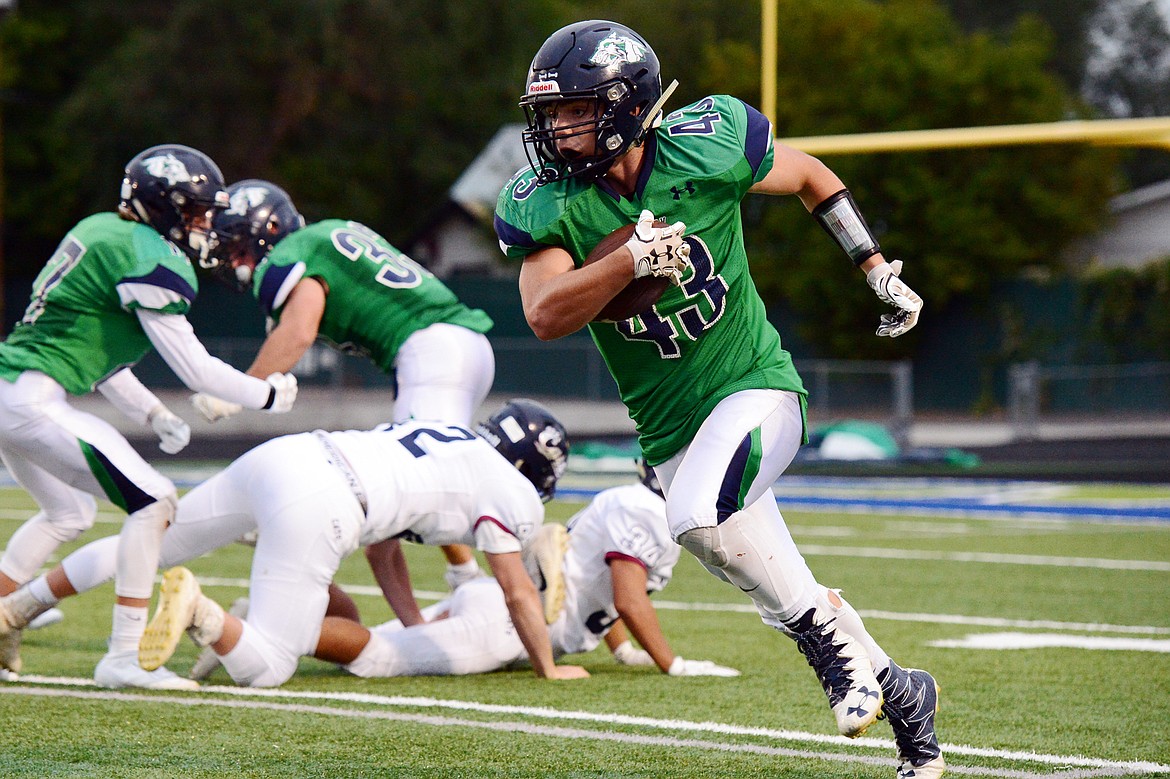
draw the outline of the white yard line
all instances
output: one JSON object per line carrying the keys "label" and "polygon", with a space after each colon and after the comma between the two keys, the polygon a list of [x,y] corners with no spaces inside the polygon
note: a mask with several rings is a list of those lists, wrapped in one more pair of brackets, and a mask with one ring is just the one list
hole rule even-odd
{"label": "white yard line", "polygon": [[[893,751],[893,741],[872,738],[848,739],[816,733],[737,726],[723,723],[672,720],[535,707],[506,706],[429,698],[208,686],[202,692],[230,697],[224,698],[207,695],[165,695],[98,690],[53,689],[62,685],[94,687],[93,680],[28,676],[21,683],[4,686],[5,692],[30,696],[117,701],[135,704],[150,703],[279,711],[337,717],[386,720],[444,727],[465,727],[504,732],[676,748],[688,748],[778,756],[870,765],[891,765],[893,761],[886,757],[688,738],[621,733],[517,721],[479,720],[410,713],[279,702],[297,700],[335,701],[387,708],[443,709],[571,722],[593,722],[608,726],[616,724],[659,730],[760,737],[781,741]],[[1115,761],[1075,756],[989,749],[952,744],[941,745],[946,756],[962,755],[1056,767],[1055,771],[1041,772],[949,764],[948,771],[954,774],[1007,777],[1014,779],[1079,779],[1170,772],[1170,766],[1144,761]],[[29,682],[46,687],[28,686]]]}
{"label": "white yard line", "polygon": [[[865,619],[986,627],[1128,634],[1145,635],[1170,635],[1170,627],[1058,621],[1050,620],[1032,620],[931,613],[912,613],[859,609],[859,614]],[[750,602],[728,603],[683,602],[654,598],[653,603],[657,609],[685,611],[742,613],[756,615],[757,611]],[[245,579],[199,576],[200,584],[208,587],[217,586],[247,589],[249,582]],[[382,597],[382,591],[376,586],[341,584],[342,588],[350,594],[377,597]],[[423,601],[438,601],[450,596],[446,592],[414,590],[416,598]]]}
{"label": "white yard line", "polygon": [[1003,564],[1041,566],[1170,572],[1170,561],[1127,560],[1119,559],[996,553],[927,551],[877,547],[857,547],[814,545],[801,545],[801,552],[806,555],[840,556],[908,560],[928,560],[954,562],[970,562],[988,564]]}
{"label": "white yard line", "polygon": [[1088,636],[1071,634],[1042,633],[995,632],[971,634],[959,639],[933,640],[926,643],[931,647],[986,650],[1004,650],[1050,648],[1066,648],[1094,650],[1140,651],[1159,653],[1170,653],[1170,640],[1127,637]]}

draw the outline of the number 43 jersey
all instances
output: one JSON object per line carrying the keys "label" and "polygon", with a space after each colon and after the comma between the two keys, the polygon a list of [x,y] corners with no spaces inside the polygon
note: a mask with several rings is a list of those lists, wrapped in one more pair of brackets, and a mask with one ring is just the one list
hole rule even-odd
{"label": "number 43 jersey", "polygon": [[609,566],[614,559],[623,559],[638,563],[647,570],[647,593],[660,592],[671,579],[674,565],[679,561],[680,548],[671,538],[666,521],[664,499],[641,484],[632,484],[601,491],[587,507],[568,521],[570,543],[563,565],[566,592],[564,613],[549,629],[552,642],[558,653],[575,653],[593,650],[618,617]]}
{"label": "number 43 jersey", "polygon": [[380,426],[372,430],[320,433],[344,456],[345,464],[351,470],[368,506],[359,541],[363,546],[394,537],[426,545],[466,544],[488,553],[518,552],[528,545],[544,519],[544,508],[535,487],[505,458],[471,430],[458,426],[414,421]]}
{"label": "number 43 jersey", "polygon": [[717,402],[737,391],[764,388],[804,392],[803,386],[766,313],[747,266],[739,201],[771,170],[774,158],[771,122],[737,98],[721,95],[706,98],[668,115],[661,126],[647,136],[640,176],[632,195],[618,195],[604,178],[595,182],[570,179],[537,187],[531,170],[519,172],[500,193],[494,225],[506,255],[521,258],[548,246],[564,247],[578,267],[603,237],[624,224],[635,222],[643,208],[669,223],[684,221],[693,269],[684,276],[681,288],[670,287],[651,311],[618,323],[592,322],[588,327],[612,374],[639,432],[642,451],[652,465],[663,462],[690,442]]}
{"label": "number 43 jersey", "polygon": [[485,312],[465,306],[439,279],[386,241],[381,235],[355,221],[325,220],[293,232],[278,243],[257,270],[252,289],[266,315],[277,321],[294,287],[304,278],[315,278],[325,283],[328,291],[324,313],[319,326],[319,336],[341,350],[368,356],[385,372],[389,373],[400,346],[412,333],[439,322],[462,326],[475,332],[487,333],[493,322]]}

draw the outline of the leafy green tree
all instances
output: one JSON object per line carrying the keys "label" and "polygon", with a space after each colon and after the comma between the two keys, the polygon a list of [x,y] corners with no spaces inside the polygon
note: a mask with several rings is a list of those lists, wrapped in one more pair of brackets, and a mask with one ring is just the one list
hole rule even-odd
{"label": "leafy green tree", "polygon": [[1062,43],[1050,50],[1048,65],[1062,80],[1069,89],[1075,91],[1079,89],[1092,48],[1089,37],[1094,24],[1094,15],[1098,10],[1111,4],[1112,0],[993,0],[942,0],[960,26],[969,33],[988,32],[998,36],[1008,36],[1024,16],[1039,20],[1051,30],[1054,39]]}
{"label": "leafy green tree", "polygon": [[[288,187],[308,217],[341,216],[365,221],[401,242],[444,200],[446,189],[503,122],[517,120],[521,79],[532,55],[532,29],[539,29],[552,8],[547,1],[468,0],[455,4],[418,0],[330,0],[253,4],[214,0],[182,0],[173,4],[64,2],[53,12],[36,8],[19,15],[19,63],[28,70],[17,78],[20,94],[37,108],[23,115],[22,144],[8,152],[9,180],[23,195],[11,202],[11,218],[21,222],[24,242],[41,250],[27,252],[26,273],[42,264],[46,250],[72,222],[90,212],[114,207],[122,165],[137,151],[156,142],[181,142],[208,152],[231,179],[268,177]],[[141,17],[149,9],[165,9],[157,18]]]}
{"label": "leafy green tree", "polygon": [[[778,137],[1038,122],[1065,119],[1075,100],[1044,68],[1051,46],[1051,37],[1040,23],[1021,23],[1006,43],[980,33],[965,35],[938,5],[920,0],[894,0],[880,5],[862,0],[790,0],[781,3],[782,26],[777,129]],[[851,188],[890,256],[906,259],[906,279],[926,299],[923,324],[957,297],[986,297],[993,285],[1031,267],[1059,270],[1061,249],[1071,238],[1093,230],[1112,191],[1113,155],[1074,144],[908,153],[840,156],[825,159]],[[919,334],[892,341],[856,338],[859,331],[871,330],[882,307],[798,203],[750,205],[749,249],[754,259],[753,274],[767,298],[784,297],[807,324],[801,335],[830,354],[853,357],[908,354]]]}
{"label": "leafy green tree", "polygon": [[[10,270],[31,277],[65,229],[87,213],[114,207],[122,166],[135,152],[157,142],[182,142],[205,150],[219,162],[229,180],[263,176],[288,187],[310,219],[339,216],[363,220],[401,243],[444,201],[446,190],[502,123],[520,120],[517,102],[531,57],[550,32],[569,21],[596,16],[625,22],[647,35],[661,58],[665,77],[681,81],[668,109],[719,91],[759,104],[759,0],[625,0],[619,3],[564,0],[300,0],[253,4],[224,0],[59,0],[52,4],[26,4],[0,28],[8,90],[4,105]],[[1009,34],[964,31],[933,0],[780,0],[777,134],[783,137],[1056,120],[1071,116],[1076,101],[1049,71],[1055,49],[1051,30],[1035,19],[1014,25]],[[1051,269],[1068,239],[1094,229],[1112,187],[1111,155],[1073,146],[834,157],[827,160],[851,186],[886,247],[907,261],[907,279],[927,300],[922,330],[955,298],[985,296],[993,283],[1034,265]],[[914,347],[915,334],[891,343],[859,337],[884,309],[795,198],[746,200],[749,245],[756,278],[767,301],[783,301],[811,324],[803,335],[826,354],[873,356],[878,348],[900,356]]]}

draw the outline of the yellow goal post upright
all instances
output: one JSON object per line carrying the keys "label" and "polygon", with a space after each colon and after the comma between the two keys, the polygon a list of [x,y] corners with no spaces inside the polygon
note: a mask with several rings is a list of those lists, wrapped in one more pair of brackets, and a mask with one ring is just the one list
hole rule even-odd
{"label": "yellow goal post upright", "polygon": [[[785,144],[815,156],[837,154],[868,153],[1054,143],[1086,143],[1103,146],[1144,146],[1170,150],[1170,117],[1058,121],[1054,122],[959,128],[899,131],[828,136],[813,136],[782,139]],[[761,0],[761,111],[775,126],[776,118],[776,75],[778,64],[778,0]]]}

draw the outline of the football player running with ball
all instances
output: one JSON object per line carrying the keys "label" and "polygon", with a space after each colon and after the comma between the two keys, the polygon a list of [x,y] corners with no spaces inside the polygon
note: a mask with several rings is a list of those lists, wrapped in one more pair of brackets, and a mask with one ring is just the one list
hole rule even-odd
{"label": "football player running with ball", "polygon": [[[922,301],[899,277],[900,263],[887,263],[842,180],[819,160],[774,141],[771,124],[762,114],[734,97],[715,94],[664,116],[659,63],[648,42],[628,27],[603,20],[569,25],[551,35],[533,58],[522,103],[529,123],[522,137],[533,169],[517,173],[500,194],[494,226],[508,256],[524,258],[519,284],[525,316],[536,335],[546,341],[589,327],[637,427],[642,448],[665,488],[667,518],[672,537],[707,566],[751,596],[764,622],[790,636],[819,677],[842,735],[857,737],[884,713],[898,742],[899,776],[932,779],[945,770],[934,727],[938,696],[936,682],[926,671],[899,668],[869,634],[855,610],[835,591],[818,584],[788,532],[771,489],[804,440],[806,392],[750,278],[744,243],[739,201],[750,192],[797,196],[894,310],[883,316],[877,335],[897,337],[915,326]],[[601,308],[633,279],[647,274],[678,279],[652,308],[623,322],[595,322]],[[633,221],[640,227],[623,247],[586,266],[582,261],[610,232]]]}
{"label": "football player running with ball", "polygon": [[[250,290],[274,325],[248,371],[252,376],[291,370],[318,338],[345,352],[368,356],[382,371],[395,377],[396,391],[392,420],[422,419],[469,425],[491,388],[496,370],[493,350],[485,334],[494,324],[485,312],[465,306],[446,285],[371,229],[354,221],[329,219],[307,226],[288,194],[272,182],[250,178],[228,186],[230,205],[214,219],[213,276],[241,292]],[[452,588],[482,573],[470,549],[459,544],[442,548],[449,564],[445,579]],[[198,395],[194,405],[212,422],[238,412],[239,407],[207,395]],[[376,576],[385,576],[386,559],[396,551],[397,540],[366,550]]]}
{"label": "football player running with ball", "polygon": [[[203,153],[182,145],[160,145],[141,152],[126,165],[118,213],[100,213],[86,218],[70,230],[35,281],[26,314],[0,348],[0,456],[19,484],[30,493],[40,510],[13,534],[0,561],[0,596],[32,578],[60,544],[71,541],[95,523],[97,498],[107,499],[127,513],[118,545],[113,628],[109,650],[95,670],[95,681],[107,687],[188,688],[193,684],[162,669],[149,674],[137,664],[137,649],[145,627],[163,532],[174,517],[177,498],[174,484],[147,463],[112,425],[67,403],[67,394],[82,395],[97,389],[128,417],[153,428],[167,454],[181,450],[189,440],[189,427],[138,381],[129,369],[153,347],[189,389],[213,393],[243,407],[278,413],[290,410],[296,395],[296,378],[277,370],[260,378],[246,375],[208,354],[185,317],[199,289],[192,262],[207,263],[212,215],[229,204],[219,167]],[[10,614],[0,607],[0,668],[14,673],[20,670],[19,630],[11,630]]]}

